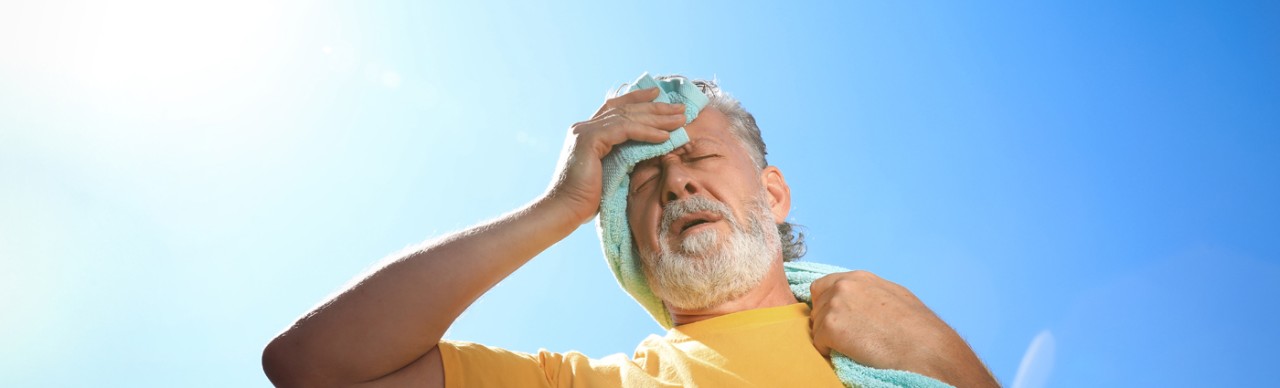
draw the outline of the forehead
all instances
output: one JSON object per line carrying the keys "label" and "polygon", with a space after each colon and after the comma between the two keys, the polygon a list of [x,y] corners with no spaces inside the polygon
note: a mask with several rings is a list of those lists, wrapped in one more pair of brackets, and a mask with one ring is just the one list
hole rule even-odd
{"label": "forehead", "polygon": [[707,107],[696,118],[685,127],[686,131],[691,139],[691,143],[699,143],[699,140],[713,140],[718,143],[731,143],[734,139],[728,118],[722,113],[715,108]]}

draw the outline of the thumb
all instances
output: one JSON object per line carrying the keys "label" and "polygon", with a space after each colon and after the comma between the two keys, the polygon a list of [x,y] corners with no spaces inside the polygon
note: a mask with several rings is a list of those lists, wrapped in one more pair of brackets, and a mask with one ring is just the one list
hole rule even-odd
{"label": "thumb", "polygon": [[817,351],[825,357],[829,357],[830,350],[831,351],[826,333],[826,328],[823,324],[820,314],[821,312],[815,310],[811,311],[810,322],[810,332],[813,345]]}
{"label": "thumb", "polygon": [[816,350],[824,357],[830,357],[831,350],[830,346],[826,345],[822,337],[815,334],[813,338],[813,345]]}

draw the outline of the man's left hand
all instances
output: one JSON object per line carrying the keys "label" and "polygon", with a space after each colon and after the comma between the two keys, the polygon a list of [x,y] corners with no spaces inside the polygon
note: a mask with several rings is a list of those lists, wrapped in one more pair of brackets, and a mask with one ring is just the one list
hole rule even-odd
{"label": "man's left hand", "polygon": [[977,356],[959,335],[906,288],[865,271],[854,271],[826,275],[811,284],[812,306],[811,319],[814,346],[826,357],[833,349],[864,365],[875,368],[905,370],[923,374],[960,387],[985,387],[998,385]]}

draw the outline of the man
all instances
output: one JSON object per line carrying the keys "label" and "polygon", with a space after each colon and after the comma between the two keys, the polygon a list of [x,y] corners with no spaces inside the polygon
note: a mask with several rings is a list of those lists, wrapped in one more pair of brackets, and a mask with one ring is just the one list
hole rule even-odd
{"label": "man", "polygon": [[[998,385],[965,342],[905,288],[862,271],[831,274],[812,283],[813,308],[797,302],[787,284],[782,261],[798,256],[803,249],[785,221],[790,208],[790,191],[779,168],[766,164],[764,146],[752,116],[711,82],[694,81],[711,101],[687,126],[684,105],[655,102],[659,89],[638,90],[607,100],[591,119],[571,126],[554,179],[547,191],[527,205],[496,220],[430,242],[391,261],[303,317],[269,344],[262,360],[269,379],[280,386],[636,386],[841,386],[826,358],[835,350],[868,367],[913,371],[963,388]],[[666,337],[651,336],[640,345],[633,360],[618,356],[590,361],[578,352],[529,355],[441,338],[453,321],[485,291],[596,215],[602,200],[602,158],[625,141],[662,142],[683,125],[690,141],[669,153],[637,164],[631,175],[625,212],[649,288],[663,301],[675,326]]]}

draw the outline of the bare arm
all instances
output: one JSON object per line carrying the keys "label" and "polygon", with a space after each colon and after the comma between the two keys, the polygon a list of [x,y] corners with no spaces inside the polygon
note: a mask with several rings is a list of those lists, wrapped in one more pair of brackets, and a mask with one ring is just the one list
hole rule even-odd
{"label": "bare arm", "polygon": [[361,281],[302,318],[268,345],[264,357],[264,365],[272,381],[285,386],[294,380],[312,385],[335,385],[373,380],[401,369],[434,348],[457,316],[484,292],[543,250],[569,234],[576,226],[546,201],[540,201],[494,221],[426,244],[421,248],[392,260]]}
{"label": "bare arm", "polygon": [[268,344],[263,355],[264,369],[274,384],[285,386],[443,386],[443,373],[437,346],[447,328],[477,298],[537,254],[562,239],[596,213],[600,199],[601,159],[616,145],[628,140],[665,141],[671,131],[684,123],[683,106],[650,102],[657,94],[655,90],[638,91],[607,101],[591,120],[573,125],[568,136],[555,179],[546,193],[524,207],[498,219],[431,242],[388,260],[383,266],[307,314]]}

